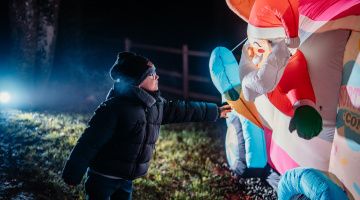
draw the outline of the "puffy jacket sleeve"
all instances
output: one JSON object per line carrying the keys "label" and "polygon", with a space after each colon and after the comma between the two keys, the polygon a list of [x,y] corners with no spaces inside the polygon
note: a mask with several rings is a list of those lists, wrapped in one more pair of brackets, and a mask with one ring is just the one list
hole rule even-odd
{"label": "puffy jacket sleeve", "polygon": [[166,101],[165,99],[163,109],[163,119],[162,124],[175,123],[190,122],[213,121],[217,121],[219,113],[217,105],[213,103],[200,102],[190,101],[182,101],[178,100],[174,101]]}
{"label": "puffy jacket sleeve", "polygon": [[95,113],[88,123],[88,126],[78,140],[69,157],[66,163],[62,173],[62,177],[64,181],[68,184],[72,185],[76,185],[81,182],[82,178],[86,171],[91,160],[95,157],[97,153],[104,144],[111,138],[117,123],[117,112],[111,110],[110,106],[103,103],[96,109]]}

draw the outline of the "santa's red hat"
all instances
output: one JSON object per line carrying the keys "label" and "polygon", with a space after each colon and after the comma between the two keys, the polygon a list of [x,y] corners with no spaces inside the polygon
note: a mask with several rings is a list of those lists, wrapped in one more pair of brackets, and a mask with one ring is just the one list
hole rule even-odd
{"label": "santa's red hat", "polygon": [[289,47],[294,48],[299,46],[300,42],[298,35],[299,18],[298,5],[298,0],[256,0],[252,8],[249,19],[247,32],[248,36],[255,38],[261,39],[265,39],[286,38],[286,41]]}

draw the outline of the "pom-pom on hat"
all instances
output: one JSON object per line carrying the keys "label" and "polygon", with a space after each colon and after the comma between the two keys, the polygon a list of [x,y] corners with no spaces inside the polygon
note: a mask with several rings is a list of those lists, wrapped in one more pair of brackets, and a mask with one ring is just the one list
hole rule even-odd
{"label": "pom-pom on hat", "polygon": [[110,71],[110,75],[111,77],[114,81],[118,81],[123,80],[129,83],[129,84],[138,85],[150,74],[155,72],[155,68],[153,63],[147,58],[136,54],[131,52],[122,52],[118,53],[117,59],[112,67]]}

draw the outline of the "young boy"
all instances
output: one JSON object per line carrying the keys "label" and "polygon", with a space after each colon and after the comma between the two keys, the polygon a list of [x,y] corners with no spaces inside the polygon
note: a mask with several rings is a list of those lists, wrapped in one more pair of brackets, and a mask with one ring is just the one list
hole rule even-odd
{"label": "young boy", "polygon": [[159,77],[156,73],[154,65],[146,58],[130,52],[123,52],[118,54],[117,60],[110,71],[110,76],[115,82],[105,101],[97,108],[86,129],[77,142],[68,159],[63,170],[62,177],[65,182],[70,185],[78,185],[87,170],[87,178],[85,184],[86,197],[91,200],[116,199],[131,199],[132,189],[132,180],[142,176],[146,175],[159,133],[161,124],[185,122],[216,121],[219,117],[224,118],[231,109],[228,105],[218,108],[216,104],[201,102],[168,101],[161,97],[158,88],[158,81]]}

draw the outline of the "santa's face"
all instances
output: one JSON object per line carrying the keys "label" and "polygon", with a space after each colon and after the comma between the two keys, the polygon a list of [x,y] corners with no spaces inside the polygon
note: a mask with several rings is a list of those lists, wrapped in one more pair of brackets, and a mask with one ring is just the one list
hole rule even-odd
{"label": "santa's face", "polygon": [[258,39],[249,37],[248,39],[249,41],[250,47],[248,50],[249,56],[252,60],[254,64],[258,67],[260,67],[269,55],[271,51],[271,45],[269,41],[270,40],[262,39]]}

